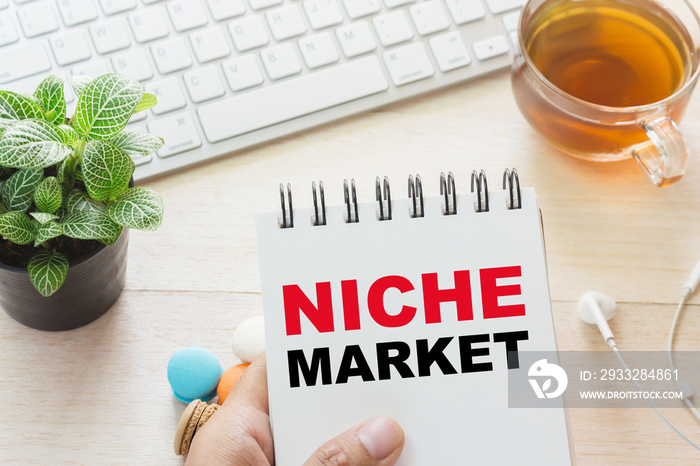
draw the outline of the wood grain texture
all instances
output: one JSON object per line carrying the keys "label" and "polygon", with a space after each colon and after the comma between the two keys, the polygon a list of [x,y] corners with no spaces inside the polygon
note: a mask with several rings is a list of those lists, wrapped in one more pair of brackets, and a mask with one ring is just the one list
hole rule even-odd
{"label": "wood grain texture", "polygon": [[[185,346],[202,346],[214,351],[225,367],[238,363],[229,349],[233,331],[245,318],[262,313],[254,225],[254,212],[278,208],[278,182],[291,182],[296,206],[311,206],[310,181],[324,180],[328,204],[342,203],[342,179],[355,177],[360,201],[373,201],[375,175],[390,176],[393,196],[403,197],[408,173],[422,175],[426,196],[439,193],[439,172],[453,170],[459,192],[467,192],[471,170],[485,168],[491,183],[497,185],[504,167],[517,167],[523,185],[536,187],[544,217],[550,283],[558,341],[561,350],[607,350],[597,331],[579,321],[574,311],[580,294],[593,288],[612,295],[621,305],[612,325],[621,348],[628,350],[662,350],[682,284],[700,255],[700,157],[694,151],[684,180],[668,189],[654,188],[632,160],[605,164],[584,162],[561,154],[538,136],[522,118],[512,97],[508,72],[502,72],[434,94],[336,123],[146,183],[162,194],[167,209],[162,228],[156,233],[131,232],[126,290],[110,313],[85,328],[63,333],[46,333],[24,328],[0,312],[0,461],[19,464],[181,464],[172,451],[173,434],[184,405],[173,397],[165,375],[170,354]],[[578,464],[697,464],[697,456],[648,409],[579,409],[569,412]],[[700,351],[700,296],[694,296],[678,331],[677,348]],[[680,127],[692,147],[700,148],[700,103],[695,96]],[[700,443],[700,427],[686,410],[669,410],[668,414],[689,437]]]}

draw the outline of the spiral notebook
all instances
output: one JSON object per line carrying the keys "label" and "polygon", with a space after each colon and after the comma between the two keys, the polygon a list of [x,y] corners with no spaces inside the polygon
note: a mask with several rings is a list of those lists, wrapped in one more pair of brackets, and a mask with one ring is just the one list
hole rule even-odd
{"label": "spiral notebook", "polygon": [[294,208],[291,189],[280,186],[281,210],[257,215],[257,229],[266,335],[270,413],[277,466],[299,466],[324,442],[368,418],[381,415],[393,416],[405,430],[406,443],[398,465],[435,465],[570,464],[572,456],[565,409],[517,409],[508,407],[508,351],[554,351],[556,347],[551,312],[540,210],[533,188],[520,188],[516,171],[503,173],[503,190],[489,190],[484,172],[472,174],[471,192],[457,194],[453,174],[440,176],[440,196],[424,197],[420,177],[409,177],[407,198],[395,194],[387,179],[375,181],[376,202],[357,204],[356,182],[345,182],[341,192],[345,202],[326,207],[323,185],[313,185],[310,208]]}

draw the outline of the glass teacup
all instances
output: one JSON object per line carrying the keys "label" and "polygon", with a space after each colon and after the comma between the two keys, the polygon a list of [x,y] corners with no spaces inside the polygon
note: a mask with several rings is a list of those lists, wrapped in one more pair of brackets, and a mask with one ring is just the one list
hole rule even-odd
{"label": "glass teacup", "polygon": [[682,117],[700,73],[700,18],[686,0],[530,0],[522,10],[519,28],[520,49],[515,54],[512,76],[513,91],[519,108],[530,124],[556,146],[570,155],[594,161],[616,161],[634,156],[651,180],[658,186],[666,186],[678,180],[686,170],[688,147],[676,124]]}

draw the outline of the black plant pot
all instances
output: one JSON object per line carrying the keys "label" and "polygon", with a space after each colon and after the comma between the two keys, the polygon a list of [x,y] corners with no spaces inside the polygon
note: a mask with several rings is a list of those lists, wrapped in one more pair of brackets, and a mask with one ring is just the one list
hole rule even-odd
{"label": "black plant pot", "polygon": [[0,264],[0,304],[9,315],[20,323],[39,330],[56,331],[75,329],[94,321],[110,309],[121,293],[124,285],[128,244],[128,229],[125,228],[117,241],[109,246],[102,246],[84,257],[71,263],[65,282],[59,290],[49,297],[44,297],[36,291],[31,283],[26,269],[11,267]]}

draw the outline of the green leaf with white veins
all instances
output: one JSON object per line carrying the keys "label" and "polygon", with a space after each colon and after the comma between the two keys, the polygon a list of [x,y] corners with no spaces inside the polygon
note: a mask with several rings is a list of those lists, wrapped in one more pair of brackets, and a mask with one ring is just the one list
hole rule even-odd
{"label": "green leaf with white veins", "polygon": [[52,118],[46,118],[52,123],[58,125],[65,123],[66,111],[66,105],[64,93],[65,78],[61,75],[51,75],[42,81],[37,88],[34,95],[43,106],[47,113],[53,112]]}
{"label": "green leaf with white veins", "polygon": [[68,195],[66,201],[66,209],[68,213],[79,212],[83,211],[92,212],[105,213],[105,207],[102,205],[97,203],[89,198],[85,193],[78,189],[73,189]]}
{"label": "green leaf with white veins", "polygon": [[59,216],[55,214],[42,212],[30,212],[29,215],[30,215],[41,225],[43,225],[51,221],[59,218]]}
{"label": "green leaf with white veins", "polygon": [[155,192],[149,188],[141,187],[135,187],[128,190],[118,198],[116,202],[108,206],[107,212],[111,219],[121,226],[131,228],[148,231],[153,231],[159,228],[162,221],[164,209],[162,198]]}
{"label": "green leaf with white veins", "polygon": [[64,143],[71,145],[75,143],[80,139],[80,135],[71,127],[67,125],[63,124],[56,127],[57,132],[62,136]]}
{"label": "green leaf with white veins", "polygon": [[62,226],[54,221],[52,221],[39,226],[37,230],[34,246],[36,247],[49,240],[57,237],[63,234]]}
{"label": "green leaf with white veins", "polygon": [[108,246],[113,244],[119,239],[119,235],[116,235],[110,238],[101,238],[97,240],[100,242]]}
{"label": "green leaf with white veins", "polygon": [[58,167],[56,177],[59,182],[60,183],[64,183],[65,180],[66,182],[66,172],[65,174],[66,168],[66,161],[65,160],[59,164]]}
{"label": "green leaf with white veins", "polygon": [[84,148],[81,161],[82,177],[88,193],[95,201],[104,201],[115,198],[128,189],[128,185],[134,170],[134,163],[127,153],[108,141],[90,141]]}
{"label": "green leaf with white veins", "polygon": [[58,181],[55,177],[48,177],[39,184],[34,193],[34,201],[39,211],[49,213],[53,213],[61,207],[62,201],[62,193],[60,185]]}
{"label": "green leaf with white veins", "polygon": [[7,240],[19,245],[23,245],[31,242],[35,237],[36,224],[34,224],[26,214],[18,212],[10,212],[0,215],[0,235]]}
{"label": "green leaf with white veins", "polygon": [[144,93],[141,100],[135,108],[134,113],[135,113],[149,109],[153,107],[157,104],[157,99],[154,94]]}
{"label": "green leaf with white veins", "polygon": [[67,215],[63,220],[63,234],[69,237],[79,239],[93,239],[98,240],[106,238],[114,238],[119,236],[122,228],[111,220],[105,213],[95,212],[74,212]]}
{"label": "green leaf with white veins", "polygon": [[97,140],[108,139],[119,133],[125,126],[143,96],[143,88],[139,82],[126,76],[115,74],[106,74],[91,81],[83,90],[79,98],[72,121],[73,126],[79,134],[86,136],[89,140]]}
{"label": "green leaf with white veins", "polygon": [[3,185],[0,194],[2,197],[2,204],[6,211],[11,212],[26,212],[32,204],[35,191],[40,184],[43,178],[43,169],[22,169],[15,172]]}
{"label": "green leaf with white veins", "polygon": [[130,157],[138,157],[145,156],[161,148],[164,142],[161,138],[150,134],[138,131],[123,131],[109,141],[115,145],[125,151]]}
{"label": "green leaf with white veins", "polygon": [[0,91],[0,133],[18,121],[33,118],[43,118],[44,114],[43,110],[32,98],[8,91]]}
{"label": "green leaf with white veins", "polygon": [[63,136],[57,132],[55,128],[45,121],[36,119],[19,121],[7,129],[0,136],[0,165],[15,168],[45,168],[62,161],[72,152],[73,148],[63,142]]}
{"label": "green leaf with white veins", "polygon": [[50,296],[58,290],[64,282],[68,273],[69,263],[66,257],[58,252],[52,253],[45,251],[41,251],[30,259],[27,267],[30,280],[39,293],[46,297]]}
{"label": "green leaf with white veins", "polygon": [[91,77],[84,75],[73,75],[71,78],[71,85],[76,96],[78,99],[82,93],[82,92],[87,85],[92,81]]}

